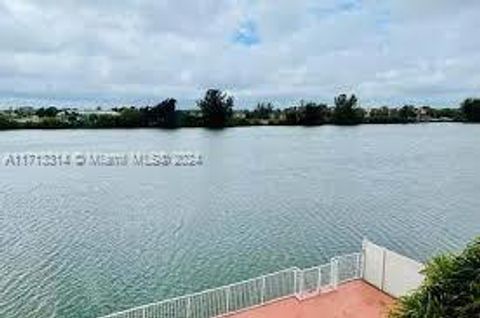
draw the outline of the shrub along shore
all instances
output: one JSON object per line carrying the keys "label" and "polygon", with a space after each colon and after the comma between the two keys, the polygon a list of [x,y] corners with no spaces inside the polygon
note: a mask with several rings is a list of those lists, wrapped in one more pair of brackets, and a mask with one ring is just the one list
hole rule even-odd
{"label": "shrub along shore", "polygon": [[234,98],[217,89],[209,89],[201,100],[197,101],[197,108],[190,110],[176,110],[176,99],[168,98],[154,106],[136,107],[117,107],[106,111],[99,108],[92,110],[82,110],[71,108],[63,108],[49,107],[45,108],[21,107],[0,112],[0,129],[43,129],[50,128],[54,129],[69,128],[136,128],[145,127],[156,128],[205,127],[217,128],[243,126],[270,125],[298,125],[311,126],[328,124],[343,125],[372,124],[384,124],[430,122],[480,122],[480,99],[471,98],[465,99],[458,108],[435,108],[427,106],[406,105],[402,107],[393,107],[363,108],[358,105],[358,98],[354,95],[348,96],[344,93],[335,97],[333,106],[322,103],[308,102],[301,102],[297,105],[281,109],[273,107],[272,103],[259,103],[254,110],[234,110]]}

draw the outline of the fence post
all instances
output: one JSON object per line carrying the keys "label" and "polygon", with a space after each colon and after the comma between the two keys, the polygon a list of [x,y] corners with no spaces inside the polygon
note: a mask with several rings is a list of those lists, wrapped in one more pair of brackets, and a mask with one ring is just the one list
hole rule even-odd
{"label": "fence post", "polygon": [[298,269],[295,269],[294,272],[294,281],[295,291],[294,293],[296,298],[300,300],[301,298],[301,294],[303,290],[303,271]]}
{"label": "fence post", "polygon": [[142,310],[142,318],[146,318],[146,309],[145,306]]}
{"label": "fence post", "polygon": [[187,299],[187,305],[186,316],[187,318],[191,317],[191,299],[189,296]]}
{"label": "fence post", "polygon": [[299,270],[295,269],[294,270],[293,272],[294,276],[294,295],[296,296],[298,292],[297,283],[297,271]]}
{"label": "fence post", "polygon": [[321,287],[321,266],[318,266],[318,274],[317,289],[317,293],[320,293]]}
{"label": "fence post", "polygon": [[300,278],[299,276],[300,281],[299,288],[300,288],[299,293],[301,299],[303,294],[304,288],[304,272],[302,269],[300,272]]}
{"label": "fence post", "polygon": [[261,304],[264,304],[265,293],[266,283],[266,278],[264,275],[262,278],[261,296]]}
{"label": "fence post", "polygon": [[338,283],[338,262],[336,258],[332,258],[330,263],[331,269],[331,284],[333,289],[337,289]]}
{"label": "fence post", "polygon": [[303,269],[298,272],[298,279],[301,281],[298,284],[298,291],[297,298],[301,300],[303,296],[304,278],[303,279],[304,275]]}
{"label": "fence post", "polygon": [[362,246],[361,253],[360,258],[361,256],[360,274],[360,278],[364,279],[364,275],[367,264],[366,263],[366,259],[367,245],[368,241],[365,237],[362,241]]}
{"label": "fence post", "polygon": [[355,279],[357,279],[361,277],[360,275],[361,275],[362,254],[360,252],[357,256],[356,264]]}
{"label": "fence post", "polygon": [[387,252],[386,248],[382,248],[382,261],[381,284],[380,288],[383,292],[384,290],[385,277],[386,263],[386,256]]}
{"label": "fence post", "polygon": [[230,287],[226,287],[225,289],[226,295],[226,300],[225,305],[226,303],[226,311],[224,312],[228,313],[229,311],[230,294]]}

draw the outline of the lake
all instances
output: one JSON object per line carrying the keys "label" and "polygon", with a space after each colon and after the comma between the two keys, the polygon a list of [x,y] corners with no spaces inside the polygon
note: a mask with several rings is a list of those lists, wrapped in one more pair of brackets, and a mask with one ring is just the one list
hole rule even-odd
{"label": "lake", "polygon": [[237,128],[215,131],[203,129],[155,130],[41,130],[0,132],[0,152],[123,152],[194,151],[203,154],[203,165],[191,167],[71,167],[0,167],[0,317],[93,317],[158,300],[225,284],[293,266],[305,267],[323,263],[334,255],[358,251],[363,237],[422,261],[439,252],[461,248],[480,231],[480,125],[444,123],[438,124],[388,125],[365,125],[354,127],[261,127]]}

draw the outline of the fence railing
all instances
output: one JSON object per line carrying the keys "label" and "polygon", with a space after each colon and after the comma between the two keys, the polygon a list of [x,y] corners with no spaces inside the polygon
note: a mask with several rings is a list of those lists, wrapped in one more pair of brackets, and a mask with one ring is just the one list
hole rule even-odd
{"label": "fence railing", "polygon": [[340,284],[363,277],[363,258],[361,253],[354,253],[348,255],[332,258],[329,263],[305,269],[300,269],[295,267],[236,283],[200,292],[137,307],[105,316],[102,318],[205,318],[218,317],[265,304],[271,302],[294,296],[301,299],[334,289]]}

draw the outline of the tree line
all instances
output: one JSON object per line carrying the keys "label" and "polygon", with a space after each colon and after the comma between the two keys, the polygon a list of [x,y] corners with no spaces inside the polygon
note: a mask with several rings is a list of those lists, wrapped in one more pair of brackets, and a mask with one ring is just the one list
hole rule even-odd
{"label": "tree line", "polygon": [[324,103],[306,102],[302,101],[297,105],[281,109],[274,108],[271,103],[258,103],[255,109],[234,111],[234,97],[217,89],[208,89],[203,98],[197,101],[197,108],[192,110],[176,110],[177,101],[173,98],[168,98],[154,106],[136,107],[117,107],[107,111],[82,112],[74,109],[59,109],[55,107],[50,107],[34,109],[30,108],[21,108],[0,112],[0,129],[29,128],[124,128],[147,127],[172,128],[183,127],[203,127],[218,128],[234,126],[269,125],[299,125],[310,126],[328,124],[343,125],[401,123],[410,123],[426,121],[441,121],[480,122],[480,99],[474,98],[469,98],[463,101],[459,108],[433,108],[428,106],[416,107],[412,105],[407,105],[397,108],[393,107],[361,108],[355,95],[341,94],[335,97],[333,107]]}

